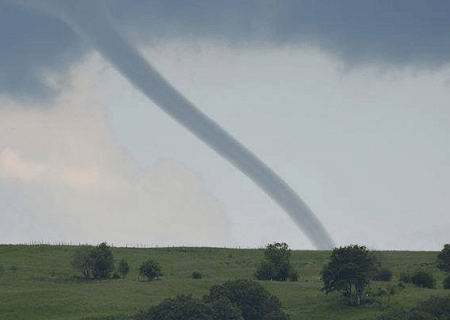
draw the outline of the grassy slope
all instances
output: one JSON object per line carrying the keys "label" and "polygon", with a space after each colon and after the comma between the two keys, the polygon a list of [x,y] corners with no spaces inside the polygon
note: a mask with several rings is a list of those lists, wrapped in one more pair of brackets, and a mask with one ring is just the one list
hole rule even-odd
{"label": "grassy slope", "polygon": [[[127,279],[81,282],[69,280],[77,273],[70,267],[70,260],[77,247],[41,245],[34,246],[16,245],[0,245],[0,319],[81,319],[106,317],[110,315],[129,315],[159,302],[165,298],[181,294],[191,294],[198,298],[207,293],[211,284],[239,278],[251,279],[263,256],[263,249],[180,248],[156,248],[148,249],[126,248],[111,248],[117,261],[123,257],[130,264],[131,270]],[[291,261],[302,277],[298,282],[261,282],[268,290],[280,298],[286,311],[290,314],[292,320],[303,319],[371,319],[384,310],[390,310],[403,307],[410,308],[418,301],[425,299],[433,294],[442,295],[447,293],[442,288],[443,274],[432,266],[438,252],[380,252],[385,265],[394,272],[394,280],[390,283],[394,285],[402,272],[411,272],[421,267],[434,273],[438,281],[438,289],[423,289],[408,285],[404,291],[391,297],[389,301],[387,297],[380,298],[385,308],[364,307],[354,308],[348,307],[338,294],[325,295],[320,290],[322,283],[319,278],[322,267],[328,260],[330,251],[293,251]],[[139,279],[137,270],[140,264],[150,257],[161,264],[164,276],[161,280],[150,282]],[[192,271],[198,271],[204,276],[199,280],[191,279]],[[390,284],[373,282],[373,290]],[[17,266],[17,271],[12,270],[11,266]]]}

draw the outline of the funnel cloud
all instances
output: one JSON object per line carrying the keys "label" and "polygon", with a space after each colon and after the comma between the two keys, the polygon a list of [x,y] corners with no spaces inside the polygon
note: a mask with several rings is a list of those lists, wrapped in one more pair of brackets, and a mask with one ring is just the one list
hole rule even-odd
{"label": "funnel cloud", "polygon": [[137,88],[162,109],[219,154],[235,166],[251,179],[287,212],[298,227],[300,227],[317,249],[330,249],[334,246],[331,238],[323,226],[311,210],[292,189],[288,184],[244,146],[213,121],[200,111],[168,82],[137,50],[130,42],[117,31],[99,3],[47,1],[44,8],[64,21],[77,33],[92,44],[111,64]]}

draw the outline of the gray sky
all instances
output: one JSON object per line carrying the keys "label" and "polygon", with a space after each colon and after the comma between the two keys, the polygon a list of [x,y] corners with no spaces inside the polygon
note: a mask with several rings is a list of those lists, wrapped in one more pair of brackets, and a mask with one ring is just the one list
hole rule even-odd
{"label": "gray sky", "polygon": [[[237,138],[284,178],[312,209],[339,246],[355,243],[377,249],[440,250],[448,240],[450,221],[448,217],[450,183],[448,110],[450,75],[448,50],[450,46],[448,14],[450,4],[440,1],[371,1],[286,1],[279,3],[268,1],[117,1],[106,4],[118,28],[125,33],[169,81],[202,110]],[[282,210],[247,178],[156,107],[64,24],[36,10],[0,1],[0,212],[3,222],[0,226],[0,243],[51,241],[127,244],[259,247],[274,241],[285,241],[294,249],[314,249],[309,241]]]}

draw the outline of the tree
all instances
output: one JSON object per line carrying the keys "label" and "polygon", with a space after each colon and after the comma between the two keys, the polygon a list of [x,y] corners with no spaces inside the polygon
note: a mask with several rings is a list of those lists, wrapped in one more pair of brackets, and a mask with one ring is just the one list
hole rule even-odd
{"label": "tree", "polygon": [[204,297],[205,302],[213,305],[219,301],[222,306],[224,306],[226,300],[230,301],[232,305],[236,306],[241,311],[243,320],[288,320],[289,318],[281,309],[281,304],[277,297],[270,294],[266,289],[256,282],[248,280],[235,280],[233,281],[228,281],[220,285],[218,284],[211,286],[209,295]]}
{"label": "tree", "polygon": [[437,266],[442,272],[449,273],[450,271],[450,244],[445,244],[443,250],[438,254],[437,261],[438,259]]}
{"label": "tree", "polygon": [[328,293],[334,291],[339,291],[346,297],[350,305],[360,305],[364,293],[370,283],[370,280],[378,269],[377,259],[367,250],[365,246],[352,245],[345,247],[335,248],[332,252],[330,262],[323,267],[322,274],[322,279],[324,283],[323,289]]}
{"label": "tree", "polygon": [[89,279],[91,276],[91,271],[93,262],[92,261],[91,257],[90,252],[92,248],[91,246],[83,245],[75,252],[72,258],[71,264],[73,268],[79,270],[86,279]]}
{"label": "tree", "polygon": [[92,277],[98,279],[103,279],[108,278],[110,273],[114,270],[114,257],[112,253],[105,242],[95,247],[89,246],[81,246],[79,250],[74,254],[71,263],[74,268],[79,270],[86,279],[88,279]]}
{"label": "tree", "polygon": [[121,259],[120,261],[117,269],[122,278],[125,279],[130,269],[129,265],[125,259]]}
{"label": "tree", "polygon": [[162,276],[161,268],[160,267],[158,263],[151,260],[149,260],[141,264],[139,270],[139,274],[148,278],[149,282],[156,278]]}
{"label": "tree", "polygon": [[104,279],[108,278],[110,273],[115,269],[114,262],[114,256],[110,250],[105,241],[92,250],[91,254],[92,254],[93,261],[92,274],[94,278],[99,279]]}
{"label": "tree", "polygon": [[256,278],[259,280],[266,280],[285,281],[292,275],[291,279],[298,278],[298,274],[293,268],[290,263],[290,259],[291,251],[286,243],[275,243],[271,244],[268,244],[264,252],[264,257],[265,259],[260,265],[256,272]]}

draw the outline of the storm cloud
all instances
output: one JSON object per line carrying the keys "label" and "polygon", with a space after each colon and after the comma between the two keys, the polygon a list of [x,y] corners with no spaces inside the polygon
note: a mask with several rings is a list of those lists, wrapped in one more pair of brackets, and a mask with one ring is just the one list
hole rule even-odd
{"label": "storm cloud", "polygon": [[[137,0],[125,1],[116,0],[104,2],[116,22],[116,26],[128,35],[137,45],[154,45],[180,40],[202,41],[209,40],[239,48],[274,47],[287,46],[291,47],[312,46],[335,56],[346,64],[348,68],[368,64],[383,68],[438,68],[450,61],[450,23],[448,18],[450,3],[443,1],[359,1],[355,0],[335,1],[286,0],[281,2],[252,0],[246,1],[212,1],[182,0],[166,1],[162,0],[144,1]],[[0,93],[22,98],[45,99],[53,96],[58,92],[42,79],[42,73],[49,72],[65,75],[70,64],[81,59],[92,49],[62,22],[35,9],[32,4],[19,1],[23,5],[15,6],[13,1],[0,0],[0,67],[2,71],[0,78]]]}

